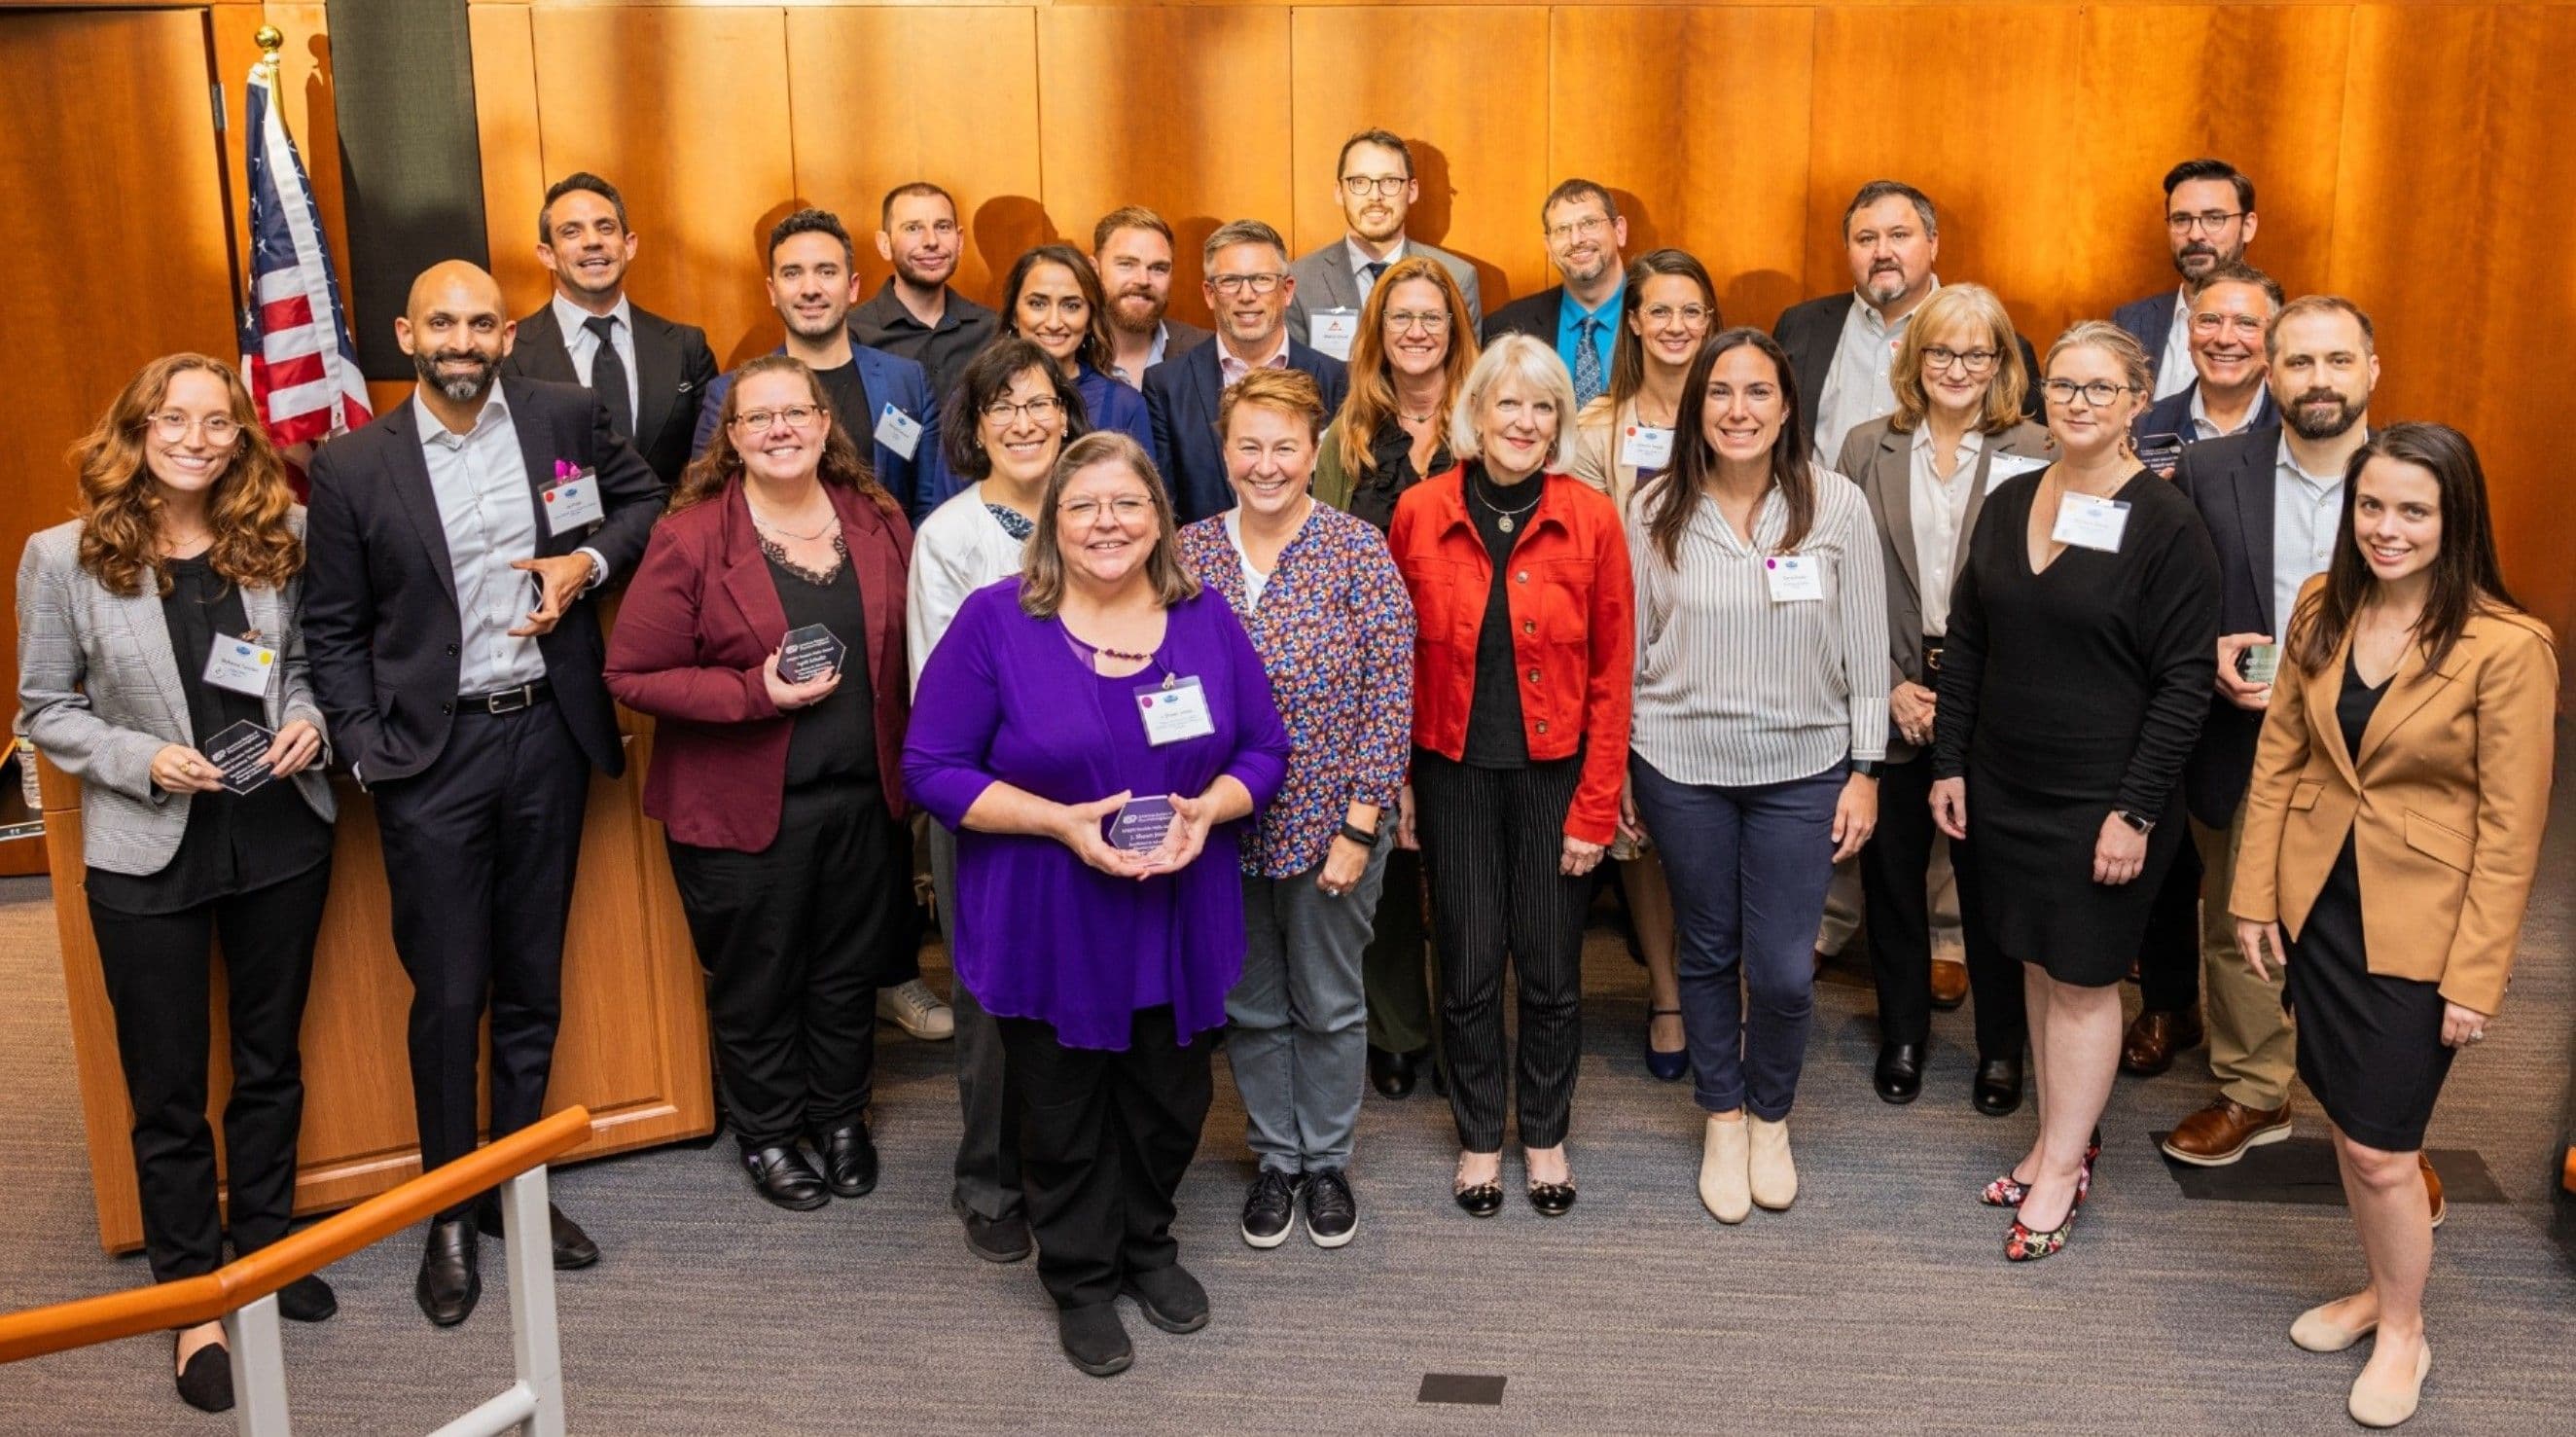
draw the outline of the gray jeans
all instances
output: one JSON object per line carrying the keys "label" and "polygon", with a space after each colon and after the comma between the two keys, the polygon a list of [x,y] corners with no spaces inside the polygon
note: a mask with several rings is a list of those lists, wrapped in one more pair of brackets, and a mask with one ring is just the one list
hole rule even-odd
{"label": "gray jeans", "polygon": [[1367,1012],[1361,962],[1383,885],[1388,846],[1374,849],[1353,892],[1335,898],[1315,886],[1321,865],[1284,879],[1244,878],[1247,948],[1242,977],[1228,997],[1229,1060],[1247,1115],[1247,1140],[1263,1168],[1293,1175],[1349,1165],[1364,1083]]}
{"label": "gray jeans", "polygon": [[[956,1157],[952,1206],[989,1220],[1017,1215],[1023,1205],[1018,1156],[1019,1097],[1006,1080],[1000,1031],[995,1020],[985,1012],[962,981],[952,981],[951,1005],[955,1021],[954,1046],[963,1128]],[[955,949],[957,839],[953,833],[933,819],[926,836],[939,915],[953,957]]]}

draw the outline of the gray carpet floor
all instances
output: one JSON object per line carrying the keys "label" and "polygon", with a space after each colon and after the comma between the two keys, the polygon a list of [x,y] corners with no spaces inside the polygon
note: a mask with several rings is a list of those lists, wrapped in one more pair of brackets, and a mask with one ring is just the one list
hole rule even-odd
{"label": "gray carpet floor", "polygon": [[[1583,1197],[1567,1219],[1541,1220],[1516,1198],[1496,1220],[1470,1220],[1446,1196],[1455,1140],[1442,1103],[1368,1099],[1354,1174],[1362,1232],[1346,1249],[1248,1250],[1234,1231],[1249,1159],[1226,1077],[1181,1201],[1184,1257],[1212,1291],[1216,1320],[1198,1335],[1167,1336],[1131,1315],[1136,1367],[1103,1382],[1062,1362],[1032,1269],[972,1258],[944,1201],[957,1122],[948,1048],[883,1031],[877,1111],[886,1178],[871,1198],[789,1215],[750,1197],[723,1140],[559,1170],[555,1193],[603,1245],[602,1264],[558,1280],[571,1426],[581,1433],[1025,1432],[1840,1433],[2344,1433],[2343,1396],[2365,1353],[2312,1357],[2287,1343],[2291,1317],[2362,1280],[2348,1217],[2336,1206],[2188,1199],[2150,1139],[2208,1096],[2201,1056],[2115,1089],[2096,1190],[2068,1252],[2030,1268],[2001,1261],[2002,1218],[1973,1197],[2029,1141],[2031,1112],[1989,1121],[1969,1109],[1969,1014],[1941,1015],[1924,1099],[1888,1107],[1869,1092],[1873,1001],[1856,959],[1828,971],[1793,1128],[1803,1187],[1794,1211],[1721,1228],[1693,1196],[1699,1122],[1685,1086],[1654,1083],[1637,1055],[1646,984],[1614,936],[1596,930],[1586,953],[1586,1040],[1571,1150]],[[2453,1203],[2427,1299],[2435,1364],[2415,1433],[2576,1433],[2576,1270],[2548,1238],[2576,987],[2576,784],[2564,784],[2510,1004],[2489,1041],[2454,1069],[2429,1145],[2476,1155],[2501,1200]],[[0,1303],[15,1309],[145,1282],[141,1260],[103,1257],[95,1241],[47,885],[0,881],[0,1174],[9,1194]],[[506,1281],[494,1254],[483,1308],[460,1330],[429,1329],[410,1299],[417,1242],[404,1236],[334,1266],[341,1315],[285,1334],[291,1399],[300,1430],[315,1433],[425,1432],[509,1381]],[[138,1339],[0,1369],[0,1432],[222,1432],[230,1422],[184,1409],[171,1391],[166,1340]],[[1499,1407],[1417,1403],[1426,1373],[1505,1377]]]}

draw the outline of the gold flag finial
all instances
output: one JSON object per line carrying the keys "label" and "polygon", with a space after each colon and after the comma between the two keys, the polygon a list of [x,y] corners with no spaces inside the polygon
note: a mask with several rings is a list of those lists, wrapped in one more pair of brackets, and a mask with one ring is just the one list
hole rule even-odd
{"label": "gold flag finial", "polygon": [[283,32],[273,25],[263,25],[254,34],[254,42],[262,51],[261,66],[266,69],[273,79],[279,68],[281,51],[285,40]]}

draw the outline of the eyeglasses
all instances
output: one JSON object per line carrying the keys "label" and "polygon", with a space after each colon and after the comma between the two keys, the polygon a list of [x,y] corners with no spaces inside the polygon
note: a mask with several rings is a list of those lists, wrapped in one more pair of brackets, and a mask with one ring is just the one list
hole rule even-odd
{"label": "eyeglasses", "polygon": [[1246,290],[1255,295],[1266,295],[1275,291],[1286,276],[1277,272],[1209,276],[1207,283],[1220,294],[1233,295]]}
{"label": "eyeglasses", "polygon": [[986,423],[1007,427],[1023,414],[1032,421],[1042,423],[1055,417],[1062,412],[1062,406],[1053,395],[1040,395],[1023,402],[1015,403],[1004,398],[994,400],[981,410]]}
{"label": "eyeglasses", "polygon": [[1580,238],[1589,238],[1607,229],[1611,221],[1605,216],[1593,215],[1580,220],[1547,228],[1544,235],[1551,244],[1564,244]]}
{"label": "eyeglasses", "polygon": [[1437,335],[1447,332],[1453,323],[1451,316],[1445,312],[1390,311],[1384,315],[1384,327],[1391,333],[1402,333],[1418,327],[1428,334]]}
{"label": "eyeglasses", "polygon": [[[1107,511],[1121,524],[1128,524],[1143,518],[1152,511],[1153,505],[1147,497],[1130,495],[1117,497],[1106,502]],[[1105,507],[1102,501],[1085,498],[1061,503],[1059,513],[1068,521],[1077,525],[1090,524],[1096,520]]]}
{"label": "eyeglasses", "polygon": [[186,414],[173,410],[150,415],[149,422],[155,437],[164,442],[174,443],[184,441],[192,430],[200,431],[208,443],[219,446],[233,442],[241,434],[242,426],[229,416],[218,414],[206,415],[193,420]]}
{"label": "eyeglasses", "polygon": [[1998,360],[1998,352],[1992,349],[1956,350],[1941,345],[1926,345],[1921,352],[1921,359],[1925,368],[1936,373],[1945,372],[1955,365],[1963,366],[1968,375],[1977,375],[1989,372]]}
{"label": "eyeglasses", "polygon": [[2107,407],[2122,394],[2132,391],[2132,386],[2111,383],[2107,381],[2094,381],[2080,385],[2068,380],[2053,379],[2044,382],[2042,388],[2048,399],[2061,405],[2071,405],[2079,394],[2090,406],[2098,408]]}
{"label": "eyeglasses", "polygon": [[1716,312],[1707,306],[1695,304],[1684,305],[1677,308],[1666,304],[1644,306],[1641,312],[1647,322],[1659,326],[1668,324],[1677,318],[1688,327],[1696,328],[1706,325]]}
{"label": "eyeglasses", "polygon": [[2214,235],[2230,222],[2241,219],[2246,212],[2205,211],[2196,213],[2174,212],[2165,216],[2169,232],[2178,236],[2189,235],[2196,230]]}
{"label": "eyeglasses", "polygon": [[794,405],[773,410],[763,409],[742,412],[735,417],[735,424],[747,432],[756,433],[767,431],[775,421],[783,421],[792,429],[802,430],[813,424],[822,413],[818,407],[807,405]]}
{"label": "eyeglasses", "polygon": [[1380,198],[1392,198],[1401,193],[1413,181],[1410,176],[1397,175],[1377,176],[1350,175],[1343,177],[1341,184],[1346,193],[1355,198],[1367,198],[1372,192]]}
{"label": "eyeglasses", "polygon": [[2212,312],[2194,314],[2191,318],[2191,332],[2202,337],[2216,336],[2224,330],[2231,330],[2238,336],[2249,339],[2260,339],[2265,331],[2265,321],[2260,317],[2249,315],[2228,315]]}

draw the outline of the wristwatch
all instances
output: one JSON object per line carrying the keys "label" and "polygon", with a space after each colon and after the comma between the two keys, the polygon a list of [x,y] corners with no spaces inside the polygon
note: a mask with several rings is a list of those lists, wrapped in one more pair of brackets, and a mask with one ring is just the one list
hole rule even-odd
{"label": "wristwatch", "polygon": [[2155,826],[2155,820],[2149,819],[2124,809],[2114,809],[2112,815],[2142,836],[2149,834]]}
{"label": "wristwatch", "polygon": [[1852,759],[1849,763],[1849,768],[1852,774],[1870,778],[1874,780],[1880,777],[1882,766],[1881,761],[1873,760]]}
{"label": "wristwatch", "polygon": [[1339,829],[1339,836],[1364,847],[1374,848],[1380,840],[1383,828],[1377,831],[1363,830],[1345,820]]}

